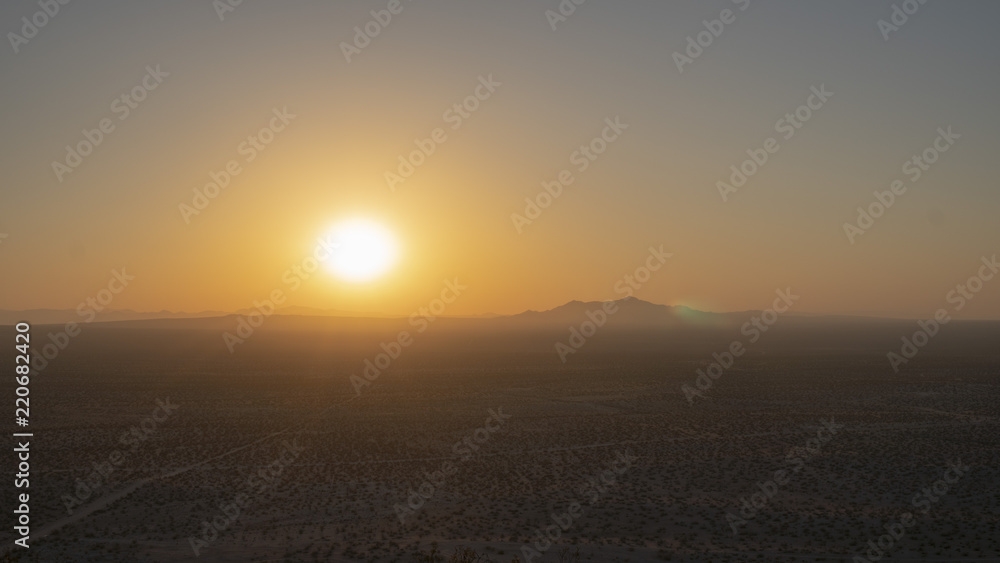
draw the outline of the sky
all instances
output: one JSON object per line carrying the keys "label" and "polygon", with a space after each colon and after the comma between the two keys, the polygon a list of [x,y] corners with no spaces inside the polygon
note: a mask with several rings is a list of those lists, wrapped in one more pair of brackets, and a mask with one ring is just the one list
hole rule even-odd
{"label": "sky", "polygon": [[[588,0],[580,5],[555,0],[245,1],[235,7],[220,2],[87,1],[59,5],[57,14],[41,16],[39,2],[12,0],[0,6],[6,43],[0,48],[2,115],[7,134],[0,138],[0,309],[72,309],[109,286],[116,270],[133,277],[107,307],[143,311],[240,311],[281,290],[285,305],[405,316],[439,297],[449,283],[465,286],[445,314],[513,313],[552,308],[571,300],[609,300],[632,294],[647,301],[720,312],[766,308],[785,287],[801,296],[801,311],[929,319],[960,283],[977,289],[956,318],[1000,319],[1000,282],[982,262],[1000,251],[996,154],[1000,145],[999,4],[990,0],[948,2],[719,0],[681,2]],[[342,280],[323,268],[298,275],[332,225],[351,217],[368,218],[394,233],[400,260],[387,274],[363,284]],[[214,175],[228,185],[211,198],[198,199]],[[87,154],[77,160],[66,148],[82,145]],[[650,263],[651,247],[670,257]],[[742,184],[731,167],[750,171]],[[878,216],[859,219],[859,207]]]}

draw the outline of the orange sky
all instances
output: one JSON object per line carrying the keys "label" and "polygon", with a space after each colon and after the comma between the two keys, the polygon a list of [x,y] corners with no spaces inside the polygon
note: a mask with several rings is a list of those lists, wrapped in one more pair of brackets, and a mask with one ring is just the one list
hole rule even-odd
{"label": "orange sky", "polygon": [[[457,6],[410,3],[349,63],[341,48],[378,6],[242,6],[221,20],[211,9],[161,5],[133,12],[105,8],[74,4],[4,62],[4,185],[0,210],[0,309],[73,308],[106,287],[114,268],[136,277],[109,307],[117,309],[194,311],[243,309],[277,289],[288,291],[289,305],[406,315],[439,295],[447,279],[469,286],[446,314],[508,313],[551,308],[573,299],[600,300],[622,297],[615,284],[647,262],[650,245],[673,255],[634,295],[651,301],[722,312],[766,307],[776,288],[792,287],[802,295],[801,311],[922,318],[945,305],[948,292],[979,272],[982,257],[1000,252],[994,165],[1000,125],[995,105],[1000,89],[994,69],[1000,42],[972,32],[1000,15],[989,3],[960,13],[929,11],[886,42],[875,24],[885,10],[863,2],[790,8],[778,15],[764,3],[749,9],[681,73],[672,58],[718,9],[639,2],[628,11],[591,3],[553,31],[540,6],[526,1]],[[399,265],[378,281],[351,285],[321,270],[293,290],[284,273],[311,254],[317,238],[343,217],[376,219],[394,232],[402,248]],[[852,245],[843,228],[898,178],[907,191]],[[739,190],[722,199],[717,182],[730,182],[731,170],[762,150],[770,137],[778,147]],[[950,126],[961,137],[914,181],[904,164],[934,145],[939,128]],[[1000,318],[1000,278],[987,282],[958,318]],[[566,169],[572,180],[530,224],[512,218]],[[114,126],[76,169],[59,174],[52,168],[103,122]],[[183,212],[200,188],[228,166],[237,171],[226,188],[196,215]],[[434,149],[403,183],[385,180],[403,158],[431,139]],[[789,138],[784,116],[812,103],[813,86],[834,92]],[[20,7],[3,6],[4,21],[20,20]],[[248,139],[277,124],[282,130],[266,132],[258,150]],[[588,158],[581,145],[605,150]],[[138,91],[141,102],[120,97]]]}

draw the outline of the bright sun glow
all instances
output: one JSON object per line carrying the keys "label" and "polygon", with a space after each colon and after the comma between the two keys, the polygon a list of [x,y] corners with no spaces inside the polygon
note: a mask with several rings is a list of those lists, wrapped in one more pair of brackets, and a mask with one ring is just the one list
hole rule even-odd
{"label": "bright sun glow", "polygon": [[330,257],[326,262],[328,269],[342,279],[352,282],[360,282],[372,280],[384,274],[395,264],[398,252],[396,243],[391,233],[379,224],[365,219],[351,219],[338,224],[332,230],[329,235],[335,246]]}

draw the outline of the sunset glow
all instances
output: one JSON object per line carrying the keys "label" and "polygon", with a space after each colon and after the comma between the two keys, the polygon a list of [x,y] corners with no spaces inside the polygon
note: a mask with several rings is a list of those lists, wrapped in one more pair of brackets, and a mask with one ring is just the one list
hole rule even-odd
{"label": "sunset glow", "polygon": [[389,231],[377,223],[366,219],[353,219],[342,222],[333,228],[329,238],[334,241],[335,248],[331,256],[327,261],[327,268],[339,278],[352,282],[365,282],[379,277],[392,268],[397,259],[398,249],[396,242]]}

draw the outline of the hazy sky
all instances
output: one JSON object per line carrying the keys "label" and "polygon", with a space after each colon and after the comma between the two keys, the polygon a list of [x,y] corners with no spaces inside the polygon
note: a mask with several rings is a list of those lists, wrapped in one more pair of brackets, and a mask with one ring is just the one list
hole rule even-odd
{"label": "hazy sky", "polygon": [[[0,199],[0,309],[72,308],[108,285],[114,268],[136,277],[110,304],[115,310],[239,310],[281,288],[292,305],[406,315],[439,295],[447,278],[469,286],[446,314],[507,313],[554,307],[567,301],[617,299],[616,283],[647,261],[650,245],[673,255],[634,295],[651,301],[723,312],[767,307],[776,289],[790,287],[801,295],[800,310],[926,318],[945,305],[948,292],[979,272],[982,258],[1000,252],[1000,193],[995,170],[1000,142],[999,3],[992,1],[928,1],[894,30],[878,24],[893,18],[893,1],[587,1],[553,29],[545,10],[558,10],[558,0],[401,0],[399,12],[348,62],[343,49],[389,0],[244,2],[221,19],[211,1],[71,1],[25,42],[14,38],[40,8],[36,1],[11,0],[0,7],[6,43],[2,49],[2,195]],[[321,270],[293,290],[284,274],[312,253],[318,238],[340,219],[356,215],[378,221],[394,232],[402,247],[399,266],[373,284],[349,284]],[[241,172],[199,214],[185,217],[179,207],[235,159]],[[406,181],[390,189],[385,175],[439,127],[445,138]],[[844,228],[898,179],[905,192],[852,243]],[[529,225],[511,219],[566,169],[575,180]],[[1000,319],[1000,276],[982,286],[958,317]],[[70,172],[52,169],[102,121],[112,131]],[[751,150],[769,160],[724,201],[719,188]],[[615,117],[628,127],[583,171],[579,147],[600,136]],[[242,143],[273,123],[282,127],[261,152]],[[478,90],[483,98],[466,118],[448,110]],[[782,119],[808,102],[816,108],[797,129]],[[703,30],[701,53],[678,68],[678,59]],[[935,144],[934,164],[905,163]],[[119,99],[137,87],[142,102]],[[296,117],[272,120],[284,108]],[[812,86],[833,94],[811,97]]]}

